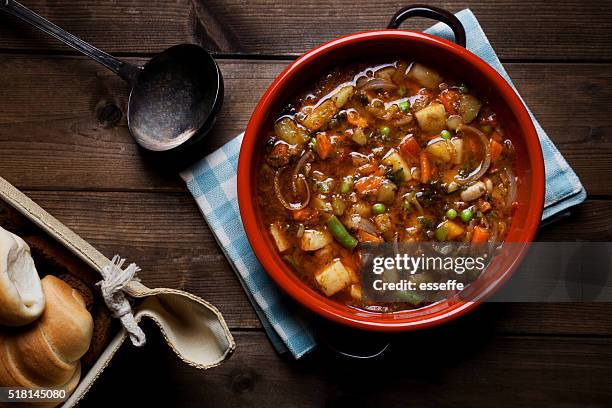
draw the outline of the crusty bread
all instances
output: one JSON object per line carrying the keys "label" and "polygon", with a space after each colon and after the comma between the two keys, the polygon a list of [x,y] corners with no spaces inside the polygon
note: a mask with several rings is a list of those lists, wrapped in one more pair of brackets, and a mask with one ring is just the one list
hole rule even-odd
{"label": "crusty bread", "polygon": [[40,316],[44,308],[44,298],[39,277],[27,244],[18,236],[0,227],[0,324],[8,326],[19,326],[28,324]]}
{"label": "crusty bread", "polygon": [[91,314],[86,310],[84,301],[79,293],[59,278],[49,275],[42,280],[42,286],[46,299],[45,309],[40,319],[27,327],[0,331],[0,386],[9,387],[66,387],[68,392],[72,392],[80,377],[80,359],[89,348],[93,332],[93,320]]}
{"label": "crusty bread", "polygon": [[77,291],[81,296],[85,304],[86,309],[93,315],[92,310],[95,302],[94,295],[91,288],[80,279],[76,276],[65,273],[66,274],[54,275],[65,282],[71,287]]}

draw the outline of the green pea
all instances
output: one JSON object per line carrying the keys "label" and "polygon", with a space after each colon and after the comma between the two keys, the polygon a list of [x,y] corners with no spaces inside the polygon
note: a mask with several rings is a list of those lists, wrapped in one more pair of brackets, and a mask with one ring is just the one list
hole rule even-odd
{"label": "green pea", "polygon": [[391,131],[389,127],[385,126],[384,126],[380,128],[380,132],[383,136],[387,136],[389,135]]}
{"label": "green pea", "polygon": [[445,241],[447,237],[448,233],[448,227],[445,225],[441,225],[443,226],[438,227],[435,232],[435,236],[438,241]]}
{"label": "green pea", "polygon": [[440,136],[445,139],[450,139],[451,137],[451,135],[449,131],[445,129],[441,131]]}
{"label": "green pea", "polygon": [[409,101],[406,100],[401,102],[400,101],[399,106],[398,104],[400,110],[405,113],[409,111],[410,107],[410,105]]}
{"label": "green pea", "polygon": [[381,214],[385,212],[386,208],[387,207],[383,204],[381,203],[377,203],[372,206],[372,210],[374,214]]}
{"label": "green pea", "polygon": [[340,192],[344,194],[348,193],[352,190],[353,186],[353,178],[350,176],[346,176],[343,180],[340,187]]}
{"label": "green pea", "polygon": [[464,209],[461,213],[461,217],[462,221],[466,222],[466,223],[470,221],[473,217],[473,212],[469,209]]}
{"label": "green pea", "polygon": [[452,208],[446,211],[446,217],[451,220],[455,219],[456,218],[458,214],[456,210]]}

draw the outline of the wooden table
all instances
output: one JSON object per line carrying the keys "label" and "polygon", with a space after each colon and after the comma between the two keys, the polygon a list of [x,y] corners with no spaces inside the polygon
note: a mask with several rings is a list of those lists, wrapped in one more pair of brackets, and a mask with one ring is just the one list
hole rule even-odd
{"label": "wooden table", "polygon": [[[87,397],[84,405],[110,406],[120,399],[130,403],[146,402],[156,406],[433,406],[612,406],[612,307],[608,304],[486,304],[461,320],[438,329],[403,336],[389,361],[359,364],[339,360],[322,351],[296,363],[276,356],[241,288],[178,175],[157,170],[144,161],[125,128],[126,86],[109,72],[54,41],[0,15],[0,173],[107,255],[122,253],[141,266],[144,283],[188,290],[218,305],[232,330],[239,348],[224,366],[204,372],[185,366],[153,333],[143,351],[125,347]],[[319,43],[350,32],[383,27],[401,3],[394,1],[295,1],[282,3],[268,0],[145,0],[99,1],[88,0],[22,0],[26,4],[72,32],[113,54],[139,62],[173,44],[192,41],[215,51],[226,81],[226,98],[211,150],[244,129],[254,105],[273,78],[296,56]],[[524,98],[586,186],[590,198],[567,219],[542,229],[539,240],[612,240],[612,188],[612,4],[608,1],[567,0],[559,1],[474,0],[436,3],[455,12],[469,6],[475,13]],[[413,27],[425,28],[430,22],[416,20]]]}

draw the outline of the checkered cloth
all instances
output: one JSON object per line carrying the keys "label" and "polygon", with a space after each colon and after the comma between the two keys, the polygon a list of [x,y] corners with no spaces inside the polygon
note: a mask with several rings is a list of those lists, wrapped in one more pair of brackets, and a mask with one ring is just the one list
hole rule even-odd
{"label": "checkered cloth", "polygon": [[[308,318],[303,310],[287,297],[269,278],[252,252],[241,222],[237,200],[236,173],[239,151],[243,135],[237,137],[181,174],[217,240],[241,282],[273,344],[280,353],[289,351],[295,358],[299,358],[314,348],[316,343]],[[585,200],[586,193],[578,178],[532,115],[542,146],[546,170],[546,196],[543,220]],[[472,12],[464,9],[456,15],[462,22],[467,32],[467,48],[494,67],[508,82],[512,83]],[[452,32],[444,24],[436,24],[426,32],[452,40]]]}

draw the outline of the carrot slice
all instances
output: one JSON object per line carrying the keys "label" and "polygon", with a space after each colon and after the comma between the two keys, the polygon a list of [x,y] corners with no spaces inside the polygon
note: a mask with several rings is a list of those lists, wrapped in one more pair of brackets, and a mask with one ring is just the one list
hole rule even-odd
{"label": "carrot slice", "polygon": [[372,242],[379,243],[384,241],[381,238],[374,235],[368,233],[362,230],[358,230],[357,233],[357,237],[360,242]]}
{"label": "carrot slice", "polygon": [[402,156],[407,159],[413,158],[417,158],[419,154],[421,149],[416,139],[412,136],[406,136],[402,141],[399,147]]}
{"label": "carrot slice", "polygon": [[326,159],[331,153],[332,149],[332,145],[329,137],[324,133],[318,133],[316,136],[316,149],[318,154],[322,159]]}
{"label": "carrot slice", "polygon": [[373,163],[368,163],[359,167],[358,170],[362,175],[368,175],[373,173],[378,169],[378,165]]}
{"label": "carrot slice", "polygon": [[423,89],[420,85],[413,81],[408,81],[407,83],[407,87],[410,89],[411,93],[411,95],[415,95],[418,94],[421,89]]}
{"label": "carrot slice", "polygon": [[428,158],[427,154],[425,152],[421,152],[419,158],[420,156],[421,176],[421,181],[422,183],[426,183],[430,180],[431,176],[431,165]]}
{"label": "carrot slice", "polygon": [[293,211],[292,215],[294,220],[303,222],[310,219],[313,220],[317,218],[318,218],[318,211],[315,210],[307,207],[300,210]]}
{"label": "carrot slice", "polygon": [[498,160],[501,155],[503,147],[502,144],[492,139],[490,143],[491,153],[491,158],[492,162],[494,162]]}
{"label": "carrot slice", "polygon": [[476,243],[483,243],[488,241],[490,235],[488,231],[484,228],[478,226],[474,228],[474,229],[472,237],[471,242]]}
{"label": "carrot slice", "polygon": [[359,179],[355,182],[355,187],[356,191],[360,194],[367,194],[372,193],[377,191],[383,181],[384,177],[380,176],[366,176],[368,177],[363,177]]}
{"label": "carrot slice", "polygon": [[438,96],[437,100],[443,104],[447,113],[453,115],[457,114],[457,110],[453,107],[453,103],[459,99],[459,94],[455,91],[449,90],[445,90]]}

